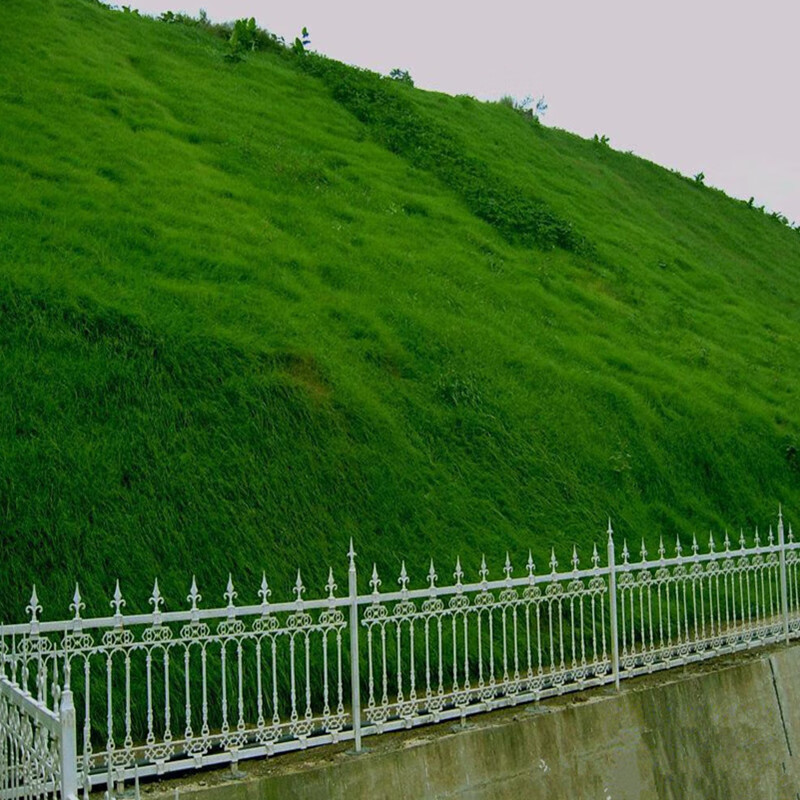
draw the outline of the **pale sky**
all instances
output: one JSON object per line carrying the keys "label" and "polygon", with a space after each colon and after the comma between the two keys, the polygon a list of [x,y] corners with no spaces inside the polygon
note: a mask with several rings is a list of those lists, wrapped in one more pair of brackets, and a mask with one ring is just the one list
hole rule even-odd
{"label": "pale sky", "polygon": [[745,200],[750,197],[800,224],[800,0],[661,0],[563,0],[516,2],[501,0],[476,5],[448,0],[406,0],[391,2],[356,0],[130,0],[141,12],[155,14],[168,9],[196,15],[201,7],[216,21],[254,15],[259,25],[291,41],[306,25],[314,51],[386,74],[395,66],[409,71],[418,87],[488,99],[545,95],[549,108],[542,122],[589,137],[596,133],[608,135],[613,148],[630,151],[688,175],[703,171],[707,182]]}

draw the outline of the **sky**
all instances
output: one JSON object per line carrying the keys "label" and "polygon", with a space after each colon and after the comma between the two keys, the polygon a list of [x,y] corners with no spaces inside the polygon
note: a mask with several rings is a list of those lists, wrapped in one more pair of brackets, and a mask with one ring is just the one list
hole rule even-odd
{"label": "sky", "polygon": [[484,98],[544,96],[549,106],[542,122],[585,136],[607,135],[613,148],[634,153],[690,176],[703,171],[706,182],[742,199],[750,198],[800,224],[800,2],[796,0],[673,0],[657,3],[646,0],[500,0],[479,4],[438,0],[369,1],[361,0],[131,0],[142,13],[156,14],[168,9],[196,15],[203,7],[214,21],[254,16],[259,25],[291,42],[304,26],[310,31],[312,49],[336,59],[387,74],[393,68],[407,69],[419,88]]}

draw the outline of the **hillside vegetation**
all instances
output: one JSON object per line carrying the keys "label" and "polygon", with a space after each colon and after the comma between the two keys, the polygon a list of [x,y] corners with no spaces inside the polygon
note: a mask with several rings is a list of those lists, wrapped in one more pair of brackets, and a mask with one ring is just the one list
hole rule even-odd
{"label": "hillside vegetation", "polygon": [[47,616],[64,615],[77,579],[92,613],[104,613],[118,576],[130,610],[144,608],[156,574],[168,608],[182,607],[194,572],[207,605],[219,602],[230,570],[242,601],[253,602],[264,569],[277,599],[287,598],[298,565],[313,597],[321,591],[329,562],[344,589],[347,541],[353,536],[364,582],[373,559],[389,589],[404,558],[416,585],[432,556],[444,581],[458,553],[472,576],[483,551],[496,578],[507,549],[520,575],[529,548],[543,571],[553,542],[564,565],[575,541],[585,558],[611,516],[620,537],[648,541],[770,523],[782,501],[791,521],[800,505],[800,235],[773,218],[644,160],[536,123],[506,106],[423,91],[321,58],[274,47],[226,61],[227,42],[204,29],[113,12],[88,0],[3,0],[0,57],[0,538],[3,562],[0,619],[20,619],[34,581]]}

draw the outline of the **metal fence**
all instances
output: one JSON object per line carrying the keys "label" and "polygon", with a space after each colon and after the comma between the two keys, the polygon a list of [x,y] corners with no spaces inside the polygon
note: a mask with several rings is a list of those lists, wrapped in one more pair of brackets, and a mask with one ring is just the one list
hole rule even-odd
{"label": "metal fence", "polygon": [[574,547],[568,568],[561,571],[554,551],[545,572],[537,572],[531,556],[517,575],[507,555],[500,577],[491,579],[484,559],[476,582],[467,582],[459,560],[444,582],[431,562],[424,588],[412,588],[404,563],[395,586],[385,586],[373,566],[367,595],[357,592],[356,553],[349,549],[348,593],[338,593],[332,569],[322,597],[309,600],[299,571],[292,601],[276,603],[264,577],[253,605],[242,604],[230,578],[223,596],[226,605],[207,608],[193,579],[184,610],[167,611],[156,580],[147,614],[125,614],[126,602],[117,583],[108,617],[83,618],[84,604],[76,586],[69,620],[43,622],[35,588],[27,609],[29,622],[0,627],[0,799],[61,794],[65,798],[144,777],[220,765],[307,747],[352,740],[357,751],[365,735],[443,721],[594,686],[751,647],[789,639],[800,631],[800,549],[779,513],[777,534],[732,544],[726,534],[718,549],[712,537],[703,553],[695,540],[687,554],[678,542],[669,558],[662,542],[654,559],[643,546],[634,561],[625,543],[618,561],[610,522],[603,566],[596,545],[584,567]]}

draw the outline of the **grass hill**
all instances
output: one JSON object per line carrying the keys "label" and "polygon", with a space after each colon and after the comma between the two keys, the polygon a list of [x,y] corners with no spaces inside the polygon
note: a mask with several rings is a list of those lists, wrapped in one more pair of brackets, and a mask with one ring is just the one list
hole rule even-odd
{"label": "grass hill", "polygon": [[0,57],[0,537],[3,561],[0,618],[19,620],[34,580],[47,616],[64,615],[77,579],[93,613],[105,611],[117,575],[131,609],[144,607],[156,574],[169,608],[182,607],[194,571],[207,603],[220,602],[229,569],[243,601],[255,601],[262,568],[281,599],[300,565],[312,596],[320,592],[330,562],[344,588],[347,540],[354,537],[364,577],[374,559],[391,587],[403,557],[418,584],[432,555],[444,580],[458,553],[472,575],[484,551],[497,577],[507,548],[520,573],[529,547],[543,570],[551,543],[588,549],[612,516],[620,536],[649,541],[769,522],[781,500],[792,515],[800,506],[800,234],[752,208],[637,157],[535,123],[506,106],[428,92],[274,45],[231,62],[226,42],[201,26],[168,23],[110,11],[88,0],[3,0]]}

